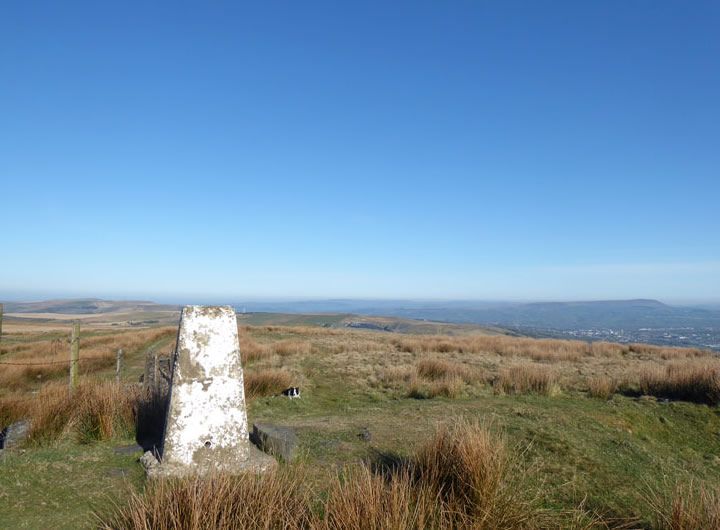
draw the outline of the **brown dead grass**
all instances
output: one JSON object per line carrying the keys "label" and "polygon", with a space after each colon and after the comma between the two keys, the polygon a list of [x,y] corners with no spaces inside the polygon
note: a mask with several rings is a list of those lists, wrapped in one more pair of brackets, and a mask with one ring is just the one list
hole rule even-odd
{"label": "brown dead grass", "polygon": [[137,393],[135,386],[118,384],[112,381],[88,379],[81,382],[76,390],[71,392],[67,384],[51,383],[44,386],[37,395],[23,399],[7,400],[0,401],[0,419],[8,423],[21,419],[29,419],[31,424],[29,443],[40,445],[50,445],[69,434],[74,433],[80,442],[89,442],[97,440],[107,440],[130,433],[134,430]]}
{"label": "brown dead grass", "polygon": [[503,371],[496,383],[496,387],[506,393],[520,394],[527,393],[533,393],[543,395],[551,395],[557,388],[557,376],[555,370],[546,366],[526,363],[512,366]]}
{"label": "brown dead grass", "polygon": [[477,371],[464,364],[433,358],[425,358],[417,363],[414,370],[407,368],[388,368],[381,374],[381,381],[392,386],[393,383],[407,383],[407,396],[417,399],[425,399],[437,397],[457,398],[463,390],[466,384],[471,384],[480,379]]}
{"label": "brown dead grass", "polygon": [[648,502],[654,510],[656,518],[655,524],[659,528],[670,530],[720,530],[720,486],[688,482],[677,485],[670,495],[654,492],[649,495]]}
{"label": "brown dead grass", "polygon": [[279,341],[272,344],[272,349],[273,353],[283,356],[298,355],[306,355],[310,353],[311,349],[311,345],[309,342],[305,342],[298,340],[289,339]]}
{"label": "brown dead grass", "polygon": [[425,358],[418,362],[416,366],[416,370],[419,377],[434,381],[450,378],[455,378],[467,383],[471,383],[479,379],[478,374],[469,367],[463,364],[434,358]]}
{"label": "brown dead grass", "polygon": [[438,527],[443,518],[439,504],[435,500],[435,494],[424,484],[417,484],[409,469],[402,469],[384,476],[373,472],[369,466],[364,465],[352,470],[344,477],[337,476],[330,486],[332,493],[325,502],[323,508],[327,515],[325,521],[316,523],[315,527],[337,530],[392,529],[418,529]]}
{"label": "brown dead grass", "polygon": [[617,381],[611,378],[603,376],[593,378],[588,381],[588,394],[592,397],[609,400],[616,391],[618,386]]}
{"label": "brown dead grass", "polygon": [[345,330],[341,330],[316,326],[288,326],[276,325],[256,326],[240,324],[239,329],[246,332],[257,332],[289,334],[306,337],[324,337],[340,335],[345,335]]}
{"label": "brown dead grass", "polygon": [[320,491],[308,483],[302,468],[284,468],[261,476],[247,475],[232,477],[227,475],[154,482],[142,494],[132,490],[130,501],[107,515],[98,515],[100,528],[111,529],[151,528],[159,530],[174,529],[261,529],[271,528],[335,530],[454,528],[471,530],[542,528],[557,527],[538,506],[539,493],[527,486],[515,457],[508,449],[504,440],[493,435],[484,424],[461,421],[441,428],[408,459],[388,456],[375,465],[367,464],[354,468],[324,484]]}
{"label": "brown dead grass", "polygon": [[241,357],[241,361],[243,365],[262,359],[272,354],[271,348],[266,345],[256,342],[243,328],[239,328],[239,345]]}
{"label": "brown dead grass", "polygon": [[393,338],[391,343],[400,351],[414,353],[447,353],[451,352],[462,353],[494,353],[500,355],[514,357],[527,357],[534,360],[578,362],[587,357],[601,357],[616,358],[631,353],[642,354],[662,358],[708,357],[712,355],[711,351],[688,348],[679,348],[638,345],[624,345],[606,342],[589,343],[582,341],[551,339],[537,339],[490,335],[470,335],[461,337],[431,336],[418,338],[405,336]]}
{"label": "brown dead grass", "polygon": [[257,371],[249,371],[244,374],[245,395],[249,398],[276,395],[291,386],[292,382],[292,375],[287,370],[281,369],[264,369]]}
{"label": "brown dead grass", "polygon": [[[70,342],[68,337],[63,339],[43,340],[17,344],[7,347],[8,354],[3,356],[2,363],[17,363],[17,364],[0,364],[0,387],[8,389],[16,389],[24,387],[33,382],[45,381],[69,374],[69,358]],[[131,353],[148,344],[161,339],[175,336],[177,328],[156,328],[117,333],[104,336],[83,338],[81,332],[79,370],[81,375],[91,374],[109,367],[115,362],[117,349],[123,349],[126,353]]]}
{"label": "brown dead grass", "polygon": [[380,374],[380,381],[386,385],[392,385],[399,382],[408,382],[415,373],[415,372],[411,367],[401,366],[393,366],[382,370]]}
{"label": "brown dead grass", "polygon": [[720,403],[720,360],[716,359],[706,360],[692,360],[674,361],[663,367],[646,367],[637,376],[638,383],[642,394],[665,398],[682,400],[700,403],[716,404]]}
{"label": "brown dead grass", "polygon": [[249,474],[234,476],[223,474],[201,478],[197,477],[185,478],[173,481],[163,480],[153,481],[142,494],[133,489],[128,502],[108,516],[98,516],[99,528],[108,530],[133,529],[174,530],[229,530],[281,528],[290,530],[310,528],[313,517],[307,497],[308,491],[303,485],[302,479],[296,472],[283,468],[260,476]]}
{"label": "brown dead grass", "polygon": [[348,339],[343,341],[334,341],[324,349],[330,353],[337,354],[347,352],[374,352],[386,350],[387,346],[385,342],[380,342],[365,340]]}

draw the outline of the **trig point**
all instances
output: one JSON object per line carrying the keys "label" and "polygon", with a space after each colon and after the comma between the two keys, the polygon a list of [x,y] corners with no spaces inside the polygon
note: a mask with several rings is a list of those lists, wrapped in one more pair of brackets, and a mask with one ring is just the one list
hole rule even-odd
{"label": "trig point", "polygon": [[155,467],[151,474],[170,475],[202,474],[218,470],[233,472],[262,472],[276,465],[276,460],[259,450],[249,442],[244,388],[236,318],[233,308],[228,306],[186,306],[182,312],[174,361],[170,393],[159,466]]}

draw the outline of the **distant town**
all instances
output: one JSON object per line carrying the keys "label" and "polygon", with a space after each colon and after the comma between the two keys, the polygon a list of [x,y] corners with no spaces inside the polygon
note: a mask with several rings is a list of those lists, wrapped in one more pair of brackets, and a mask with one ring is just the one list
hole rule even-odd
{"label": "distant town", "polygon": [[720,328],[668,327],[629,329],[614,329],[610,328],[563,330],[550,328],[530,327],[516,327],[517,331],[534,337],[573,338],[581,340],[600,341],[608,341],[622,343],[643,343],[667,346],[679,346],[711,349],[720,353]]}

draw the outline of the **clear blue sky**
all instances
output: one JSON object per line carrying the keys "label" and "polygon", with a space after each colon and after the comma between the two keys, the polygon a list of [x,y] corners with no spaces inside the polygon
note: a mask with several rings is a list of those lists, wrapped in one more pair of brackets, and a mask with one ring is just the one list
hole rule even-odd
{"label": "clear blue sky", "polygon": [[161,300],[336,297],[556,300],[650,297],[668,301],[720,301],[720,2],[649,1],[481,2],[55,2],[7,1],[0,8],[0,299],[64,296],[138,297]]}

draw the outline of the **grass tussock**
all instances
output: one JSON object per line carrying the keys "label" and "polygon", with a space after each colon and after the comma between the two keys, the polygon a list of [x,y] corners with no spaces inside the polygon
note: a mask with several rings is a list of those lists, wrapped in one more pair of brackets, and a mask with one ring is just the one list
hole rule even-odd
{"label": "grass tussock", "polygon": [[380,373],[380,382],[385,385],[391,386],[397,383],[406,383],[412,378],[415,372],[411,367],[403,366],[395,366],[383,369]]}
{"label": "grass tussock", "polygon": [[655,512],[655,527],[670,530],[720,530],[720,487],[716,485],[699,484],[691,482],[678,484],[670,494],[662,494],[654,492],[648,497],[648,502]]}
{"label": "grass tussock", "polygon": [[407,368],[387,369],[385,378],[407,382],[407,396],[416,399],[426,399],[437,397],[457,398],[462,391],[466,384],[471,384],[479,379],[478,373],[467,365],[439,359],[427,358],[418,362],[413,373]]}
{"label": "grass tussock", "polygon": [[419,354],[432,353],[492,353],[508,357],[524,357],[539,361],[557,362],[561,361],[579,362],[588,357],[618,358],[633,353],[662,358],[685,358],[708,357],[712,355],[711,351],[688,348],[649,346],[645,345],[627,345],[605,342],[588,343],[583,341],[552,339],[536,339],[498,335],[470,335],[458,337],[439,336],[413,337],[394,337],[391,342],[397,351]]}
{"label": "grass tussock", "polygon": [[439,380],[430,382],[415,375],[409,379],[407,390],[407,396],[414,399],[428,399],[438,397],[457,398],[462,391],[464,386],[463,380],[455,376],[449,376]]}
{"label": "grass tussock", "polygon": [[466,365],[445,360],[426,358],[418,362],[416,366],[417,375],[428,380],[436,381],[451,378],[456,378],[470,384],[479,378],[475,371]]}
{"label": "grass tussock", "polygon": [[409,458],[387,457],[377,465],[363,464],[319,485],[307,481],[301,468],[285,468],[259,476],[248,475],[238,476],[219,475],[152,482],[144,493],[132,492],[129,502],[106,515],[98,515],[99,527],[105,529],[153,528],[158,530],[175,529],[259,529],[274,528],[332,530],[455,528],[472,530],[539,528],[559,527],[538,506],[539,492],[527,486],[517,460],[501,437],[494,436],[486,425],[462,420],[440,429]]}
{"label": "grass tussock", "polygon": [[266,345],[256,342],[248,333],[243,330],[238,334],[240,351],[241,357],[241,361],[243,365],[262,359],[268,356],[272,353],[271,349]]}
{"label": "grass tussock", "polygon": [[143,494],[133,491],[127,503],[108,516],[98,516],[99,528],[108,530],[135,529],[171,530],[232,530],[281,528],[290,530],[311,528],[312,517],[305,487],[297,473],[283,469],[258,476],[250,474],[234,476],[223,474],[202,478],[196,477],[173,480],[163,480],[153,481]]}
{"label": "grass tussock", "polygon": [[292,376],[288,371],[281,369],[265,369],[257,371],[247,371],[244,375],[245,396],[250,398],[276,395],[291,386],[292,382]]}
{"label": "grass tussock", "polygon": [[459,376],[449,375],[433,383],[430,388],[430,397],[444,397],[454,399],[460,394],[464,386],[464,382]]}
{"label": "grass tussock", "polygon": [[461,420],[449,427],[437,429],[434,435],[418,449],[411,466],[417,482],[433,494],[441,505],[440,512],[444,514],[443,523],[449,522],[451,527],[481,529],[520,528],[533,526],[535,495],[525,490],[518,478],[522,476],[504,440],[492,434],[487,425]]}
{"label": "grass tussock", "polygon": [[435,493],[425,484],[417,483],[409,469],[399,469],[385,476],[373,472],[369,465],[362,465],[342,477],[337,476],[329,487],[331,491],[323,506],[326,517],[324,521],[315,521],[314,528],[338,530],[392,529],[418,529],[439,527],[444,515]]}
{"label": "grass tussock", "polygon": [[617,381],[608,377],[602,376],[593,378],[588,381],[588,392],[591,397],[607,400],[609,400],[616,391],[618,386]]}
{"label": "grass tussock", "polygon": [[665,398],[682,400],[699,403],[720,404],[720,363],[716,360],[686,360],[672,362],[663,368],[654,366],[644,369],[638,376],[638,383],[642,394]]}
{"label": "grass tussock", "polygon": [[552,394],[558,389],[558,383],[555,371],[551,368],[546,366],[531,364],[519,364],[508,368],[501,373],[496,383],[496,388],[506,393],[515,394],[528,394],[533,393],[547,396]]}
{"label": "grass tussock", "polygon": [[81,383],[73,393],[66,384],[50,384],[41,389],[35,397],[22,400],[5,401],[2,407],[2,419],[15,421],[21,418],[30,420],[31,426],[28,442],[39,445],[50,445],[68,434],[74,434],[81,443],[110,440],[117,437],[126,436],[134,432],[137,395],[135,388],[109,381],[87,380]]}
{"label": "grass tussock", "polygon": [[311,344],[308,342],[298,341],[300,340],[287,339],[289,340],[283,340],[276,342],[272,345],[272,352],[281,356],[302,355],[306,355],[310,353],[311,349]]}

